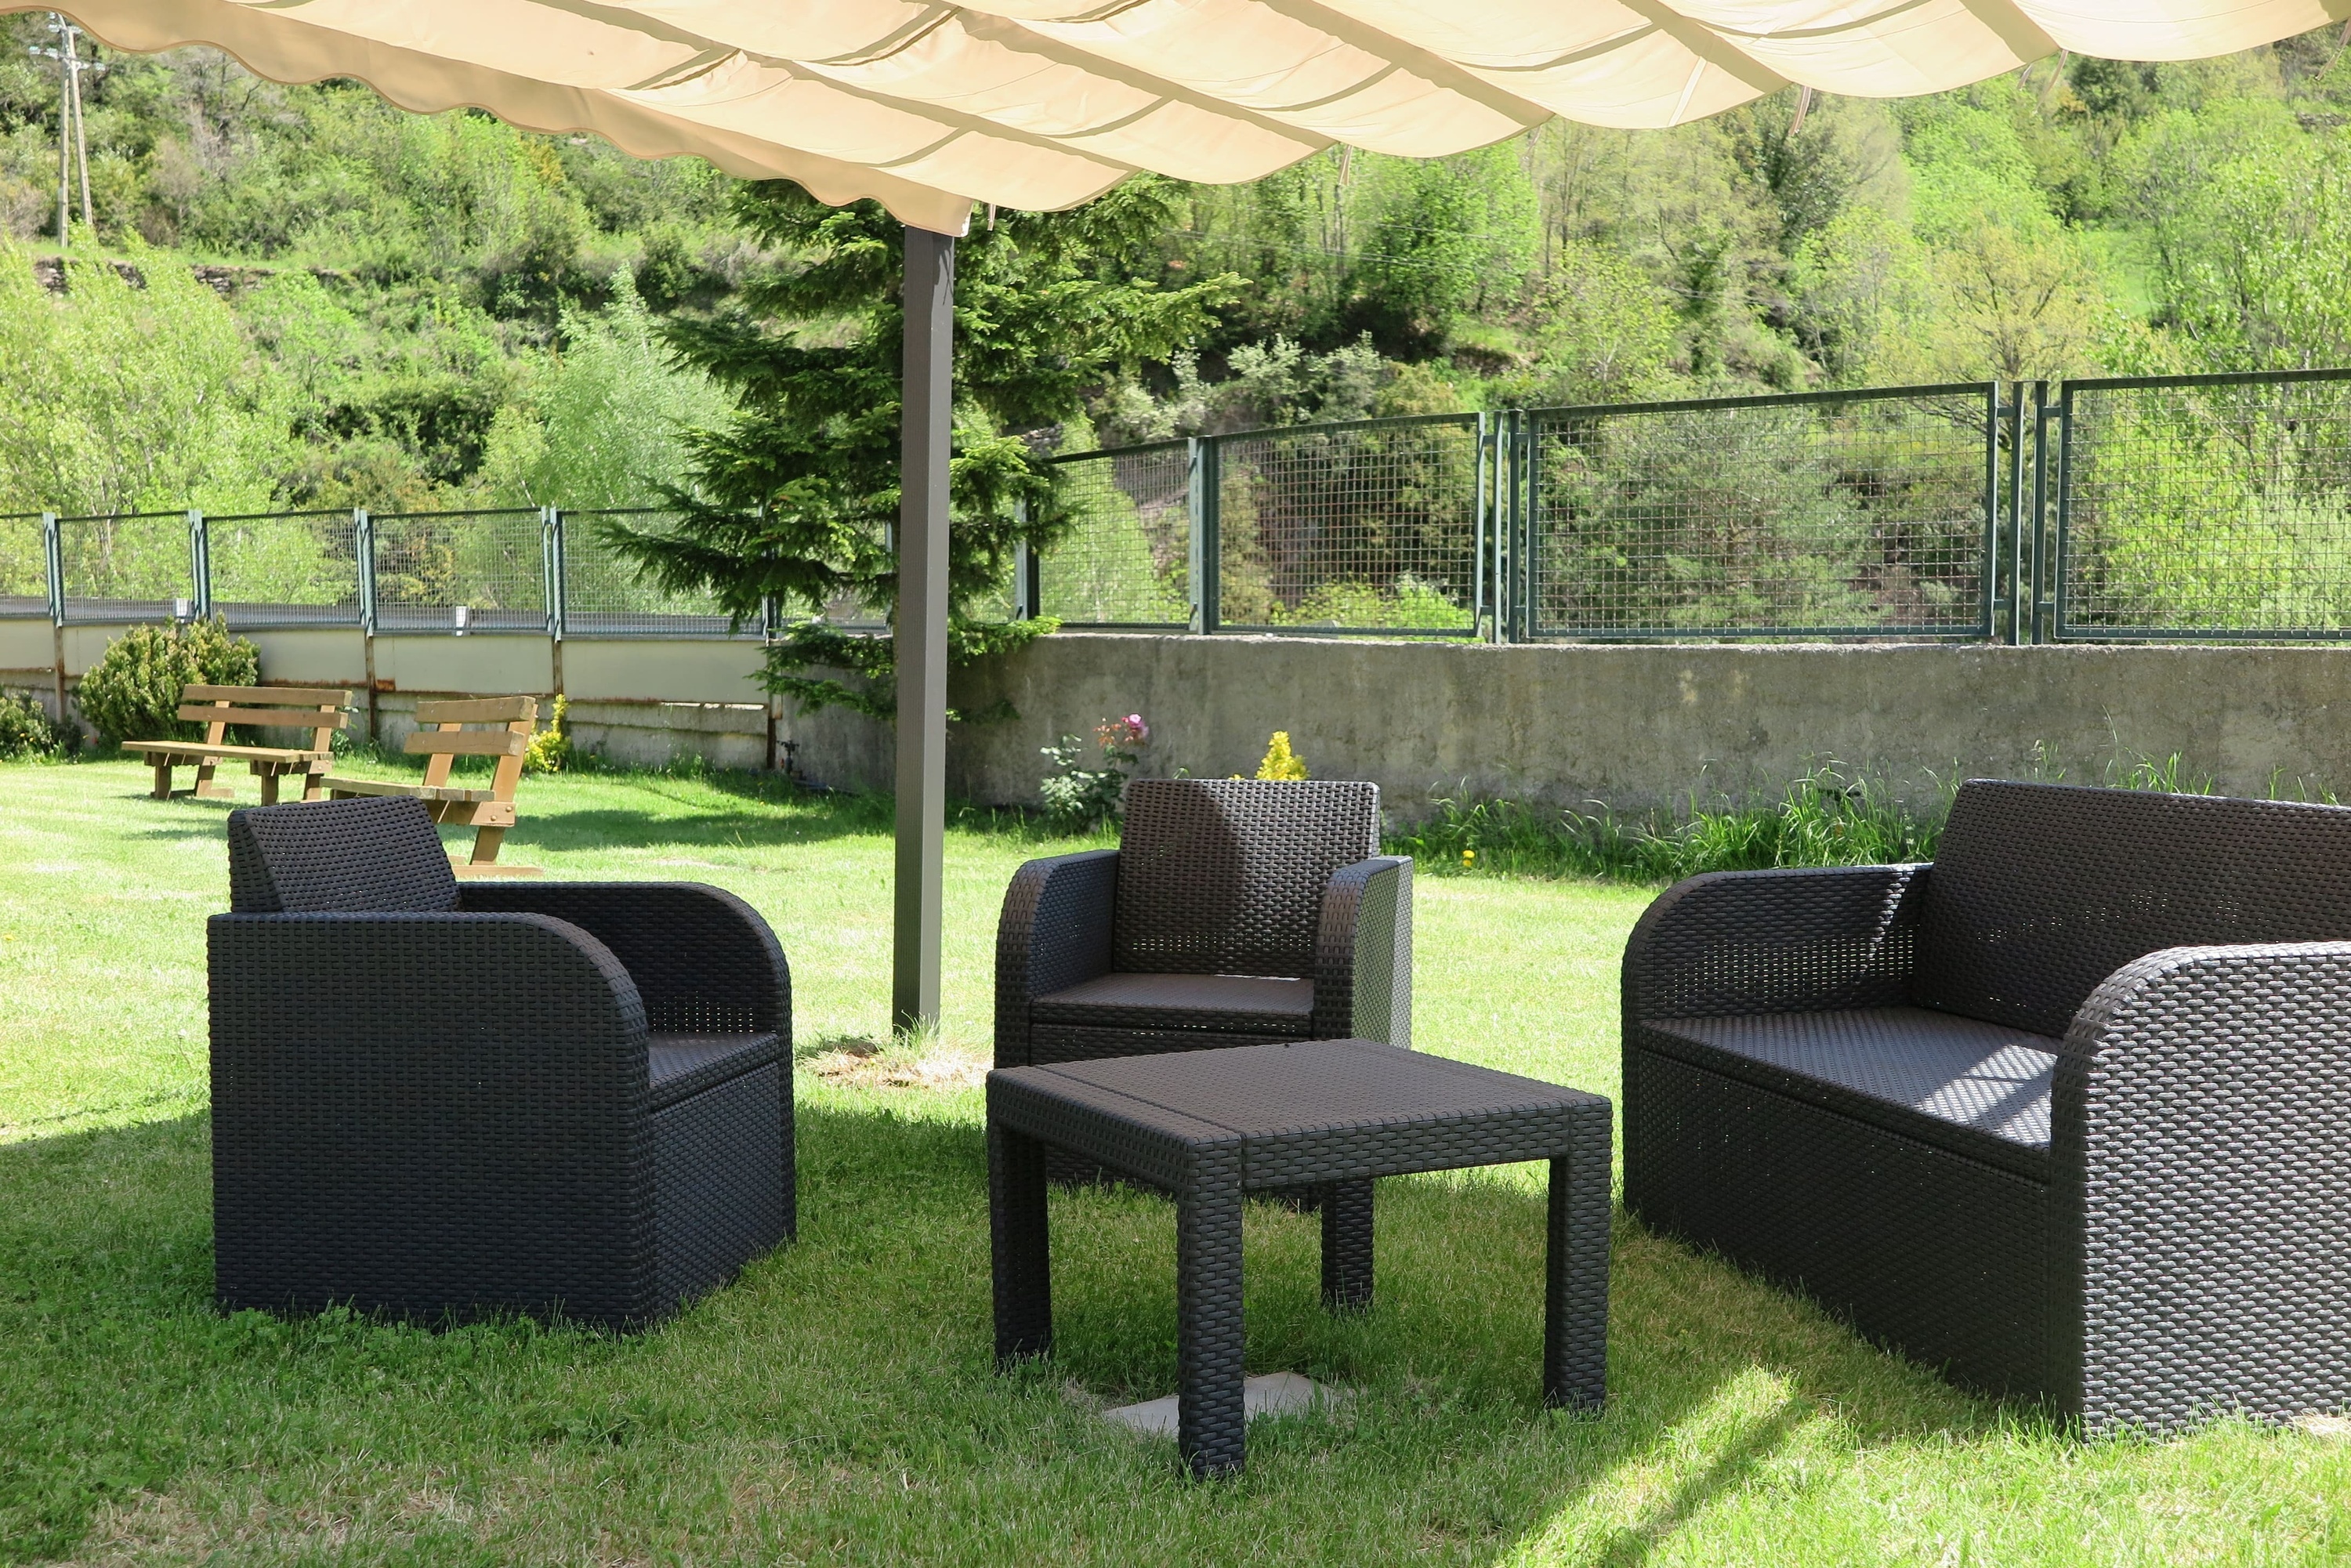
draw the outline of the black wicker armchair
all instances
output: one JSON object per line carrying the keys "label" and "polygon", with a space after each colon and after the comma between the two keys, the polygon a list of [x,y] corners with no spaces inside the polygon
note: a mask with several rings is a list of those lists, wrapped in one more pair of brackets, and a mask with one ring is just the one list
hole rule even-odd
{"label": "black wicker armchair", "polygon": [[1807,1292],[1869,1333],[1981,1388],[2039,1396],[2090,1428],[2167,1428],[2231,1410],[2274,1421],[2351,1406],[2351,809],[1979,780],[1960,789],[1934,864],[1698,876],[1662,894],[1635,928],[1625,959],[1625,1201],[1646,1222]]}
{"label": "black wicker armchair", "polygon": [[1005,897],[998,942],[995,1065],[1008,1067],[1292,1040],[1357,1038],[1410,1046],[1411,860],[1378,855],[1379,790],[1368,782],[1138,779],[1128,787],[1120,848],[1031,861],[1017,873]]}
{"label": "black wicker armchair", "polygon": [[767,923],[727,892],[690,883],[457,883],[427,811],[412,799],[378,798],[241,810],[228,819],[233,911],[209,922],[216,1295],[223,1307],[313,1312],[331,1304],[434,1322],[510,1311],[632,1329],[658,1320],[792,1235],[795,1219],[789,973]]}

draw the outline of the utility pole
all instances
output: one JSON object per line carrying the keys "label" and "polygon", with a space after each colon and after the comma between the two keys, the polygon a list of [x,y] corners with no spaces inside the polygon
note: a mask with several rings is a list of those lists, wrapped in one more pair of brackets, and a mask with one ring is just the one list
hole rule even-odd
{"label": "utility pole", "polygon": [[80,79],[85,71],[101,75],[109,68],[102,62],[80,58],[77,43],[83,30],[53,12],[48,29],[59,37],[61,47],[29,47],[28,53],[57,62],[60,69],[59,165],[57,229],[61,250],[69,246],[69,184],[78,162],[84,225],[94,233],[94,206],[89,182],[86,130]]}

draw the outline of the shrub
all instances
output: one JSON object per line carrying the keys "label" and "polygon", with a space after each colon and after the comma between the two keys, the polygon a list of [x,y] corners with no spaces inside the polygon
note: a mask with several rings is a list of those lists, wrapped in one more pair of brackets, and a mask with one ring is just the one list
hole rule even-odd
{"label": "shrub", "polygon": [[571,742],[565,727],[568,711],[568,698],[559,693],[554,698],[547,727],[533,733],[524,758],[524,773],[559,773],[571,759]]}
{"label": "shrub", "polygon": [[1304,759],[1293,753],[1288,731],[1277,731],[1271,736],[1269,748],[1261,761],[1255,778],[1269,780],[1303,780],[1310,777]]}
{"label": "shrub", "polygon": [[0,692],[0,760],[62,755],[72,751],[77,737],[71,727],[53,721],[37,699],[26,695]]}
{"label": "shrub", "polygon": [[1080,829],[1119,817],[1126,780],[1151,731],[1138,713],[1105,722],[1097,727],[1092,748],[1099,756],[1099,767],[1086,767],[1088,746],[1077,736],[1063,736],[1060,745],[1040,749],[1056,768],[1039,786],[1048,817],[1058,823]]}
{"label": "shrub", "polygon": [[137,625],[112,643],[79,683],[77,706],[92,727],[110,745],[131,738],[199,738],[203,727],[176,720],[182,687],[192,684],[251,686],[259,680],[257,650],[251,642],[231,637],[224,622],[216,619],[181,626]]}

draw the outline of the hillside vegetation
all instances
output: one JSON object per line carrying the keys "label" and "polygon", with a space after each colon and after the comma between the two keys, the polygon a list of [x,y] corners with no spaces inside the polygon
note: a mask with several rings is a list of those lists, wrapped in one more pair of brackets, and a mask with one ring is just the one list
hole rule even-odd
{"label": "hillside vegetation", "polygon": [[[1117,266],[1169,287],[1230,271],[1247,283],[1187,349],[1103,376],[1082,416],[1042,434],[1065,447],[1324,417],[1927,380],[2351,363],[2351,61],[2334,29],[2217,62],[2147,67],[2060,57],[1962,91],[1893,104],[1783,94],[1673,132],[1615,132],[1562,123],[1477,152],[1423,163],[1334,150],[1249,186],[1175,192],[1175,223]],[[405,115],[358,84],[272,85],[208,49],[122,57],[89,86],[93,235],[77,225],[60,291],[36,276],[35,258],[56,254],[57,77],[22,46],[47,40],[41,17],[14,17],[0,36],[0,510],[626,503],[653,500],[686,471],[684,432],[717,423],[731,396],[669,360],[666,323],[728,315],[760,272],[797,265],[737,225],[737,183],[690,159],[641,163],[589,137],[524,135],[482,114]],[[851,321],[777,322],[818,343],[855,332]]]}

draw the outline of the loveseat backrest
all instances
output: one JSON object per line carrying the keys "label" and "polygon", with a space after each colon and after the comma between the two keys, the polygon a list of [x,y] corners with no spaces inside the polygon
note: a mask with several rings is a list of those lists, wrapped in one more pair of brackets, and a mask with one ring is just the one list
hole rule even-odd
{"label": "loveseat backrest", "polygon": [[235,810],[228,818],[232,910],[240,914],[349,912],[449,912],[458,908],[458,889],[450,862],[426,807],[414,799],[388,797],[283,804]]}
{"label": "loveseat backrest", "polygon": [[1126,972],[1312,977],[1322,896],[1333,871],[1378,854],[1378,787],[1361,781],[1135,780],[1127,787],[1113,919],[1113,967]]}
{"label": "loveseat backrest", "polygon": [[2121,966],[2151,952],[2180,946],[2351,939],[2351,808],[2018,782],[1973,780],[1959,789],[1922,896],[1911,993],[1920,1005],[2060,1037],[2092,990]]}

